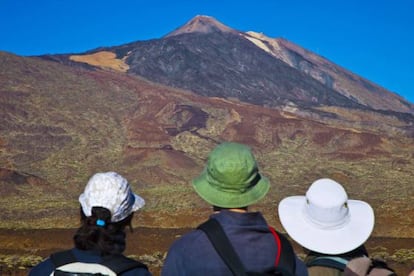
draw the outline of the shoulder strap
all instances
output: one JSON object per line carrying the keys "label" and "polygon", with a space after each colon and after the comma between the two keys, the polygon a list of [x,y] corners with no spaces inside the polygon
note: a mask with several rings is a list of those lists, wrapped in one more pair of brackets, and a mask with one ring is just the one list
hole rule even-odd
{"label": "shoulder strap", "polygon": [[77,260],[72,251],[73,250],[64,250],[66,251],[62,251],[54,253],[51,256],[50,254],[50,258],[56,268],[57,267],[62,266],[66,264],[72,263],[77,261]]}
{"label": "shoulder strap", "polygon": [[247,274],[245,269],[239,257],[236,253],[233,247],[228,238],[225,234],[220,224],[216,219],[210,219],[198,226],[198,229],[202,230],[207,236],[214,247],[218,253],[234,275],[242,276]]}
{"label": "shoulder strap", "polygon": [[295,275],[296,267],[296,259],[295,254],[293,248],[291,244],[286,237],[282,234],[277,232],[273,227],[269,226],[269,229],[273,235],[277,244],[278,250],[275,262],[275,266],[279,268],[281,270],[289,275]]}
{"label": "shoulder strap", "polygon": [[320,266],[334,268],[339,270],[344,271],[345,268],[348,262],[349,261],[345,259],[340,257],[330,256],[319,256],[321,257],[317,257],[310,261],[305,264],[309,267],[316,266]]}
{"label": "shoulder strap", "polygon": [[104,257],[103,261],[99,264],[101,264],[109,268],[113,271],[118,275],[135,268],[144,268],[148,270],[148,267],[144,264],[138,261],[134,260],[122,255],[112,255],[110,256]]}

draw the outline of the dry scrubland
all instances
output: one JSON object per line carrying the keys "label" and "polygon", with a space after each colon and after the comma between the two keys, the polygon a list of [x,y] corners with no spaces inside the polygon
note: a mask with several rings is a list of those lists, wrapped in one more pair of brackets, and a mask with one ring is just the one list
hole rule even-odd
{"label": "dry scrubland", "polygon": [[[412,230],[413,211],[410,198],[412,190],[402,188],[410,186],[410,164],[391,164],[387,158],[373,158],[362,161],[335,160],[326,157],[306,156],[300,149],[298,141],[294,141],[289,145],[285,145],[271,154],[259,155],[259,160],[263,173],[272,179],[272,188],[265,200],[252,208],[262,210],[270,223],[281,229],[277,216],[276,207],[280,199],[290,194],[303,194],[307,187],[314,179],[324,176],[330,177],[346,184],[350,197],[362,199],[371,203],[375,209],[377,220],[373,236],[368,243],[371,255],[383,258],[404,275],[414,263],[414,240]],[[64,230],[78,225],[78,206],[76,196],[62,193],[34,193],[31,189],[30,196],[18,197],[11,201],[1,200],[0,205],[7,210],[12,210],[9,217],[3,216],[1,229],[14,229],[8,232],[9,236],[1,238],[0,251],[4,252],[0,257],[2,266],[22,269],[35,264],[55,250],[70,247],[72,231]],[[161,268],[163,259],[170,243],[184,231],[199,224],[210,213],[210,208],[196,196],[188,182],[182,182],[175,185],[159,183],[142,187],[138,181],[134,181],[134,189],[140,192],[147,200],[147,205],[135,218],[134,224],[137,229],[130,235],[127,255],[145,261],[155,273]],[[400,179],[400,185],[395,185],[394,179]],[[35,238],[30,236],[36,231]],[[297,247],[298,253],[302,250]],[[386,187],[385,193],[382,187]],[[296,156],[291,154],[296,152]],[[17,236],[14,240],[13,235]]]}
{"label": "dry scrubland", "polygon": [[[0,236],[2,239],[0,245],[3,253],[0,253],[0,269],[1,275],[26,275],[30,267],[36,264],[55,251],[64,248],[69,248],[72,242],[71,237],[76,229],[50,229],[48,230],[0,230]],[[128,233],[128,235],[126,255],[135,259],[140,260],[146,263],[155,275],[159,275],[162,264],[165,258],[167,250],[172,241],[190,229],[162,229],[138,227],[133,233]],[[411,268],[414,262],[414,254],[413,249],[414,243],[413,239],[391,238],[370,238],[366,244],[371,256],[383,259],[400,275],[407,275]],[[296,251],[300,258],[304,258],[305,255],[300,247],[294,244]],[[7,243],[3,240],[7,234]]]}

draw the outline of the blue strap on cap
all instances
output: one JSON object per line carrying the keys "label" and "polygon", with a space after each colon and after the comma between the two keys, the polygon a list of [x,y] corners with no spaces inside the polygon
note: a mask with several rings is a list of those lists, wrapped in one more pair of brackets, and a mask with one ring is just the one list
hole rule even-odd
{"label": "blue strap on cap", "polygon": [[101,219],[97,219],[99,220],[96,220],[96,225],[102,227],[104,227],[106,223],[105,222],[105,221]]}

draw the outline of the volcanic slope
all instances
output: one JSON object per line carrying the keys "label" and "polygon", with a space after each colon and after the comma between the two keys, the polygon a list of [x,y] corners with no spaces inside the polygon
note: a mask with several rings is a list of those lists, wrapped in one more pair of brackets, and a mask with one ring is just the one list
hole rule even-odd
{"label": "volcanic slope", "polygon": [[413,196],[412,188],[414,143],[410,137],[368,130],[356,124],[352,127],[330,125],[292,113],[242,102],[238,100],[202,96],[187,90],[176,89],[121,72],[70,66],[32,57],[22,57],[0,52],[0,189],[3,195],[0,201],[1,227],[13,228],[71,227],[77,223],[78,211],[77,198],[89,176],[98,171],[115,170],[126,176],[134,187],[148,201],[136,222],[142,226],[155,227],[194,227],[210,212],[210,208],[196,196],[191,187],[191,179],[201,172],[209,151],[221,141],[230,140],[249,144],[256,154],[262,173],[270,178],[272,187],[268,197],[259,205],[272,224],[278,224],[274,211],[281,197],[294,194],[303,194],[312,181],[321,177],[331,177],[343,183],[351,196],[370,202],[378,212],[375,235],[398,237],[413,237],[412,226],[413,209],[410,203]]}
{"label": "volcanic slope", "polygon": [[333,106],[414,114],[414,106],[396,94],[385,89],[293,43],[281,38],[272,39],[260,33],[236,31],[209,16],[197,16],[181,27],[159,39],[140,41],[118,46],[100,48],[76,55],[61,55],[44,57],[73,64],[78,63],[125,72],[142,76],[150,80],[170,86],[187,89],[201,95],[228,98],[236,98],[242,101],[265,106],[297,106],[301,109],[324,106]]}

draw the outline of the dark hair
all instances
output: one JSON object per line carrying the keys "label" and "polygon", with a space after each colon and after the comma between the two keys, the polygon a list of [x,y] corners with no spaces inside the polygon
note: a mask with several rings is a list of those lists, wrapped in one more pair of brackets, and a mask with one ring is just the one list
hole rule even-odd
{"label": "dark hair", "polygon": [[212,208],[213,206],[213,211],[218,212],[223,210],[236,209],[242,209],[247,211],[248,209],[248,207],[247,206],[235,208],[227,208],[216,206],[213,205]]}
{"label": "dark hair", "polygon": [[[108,209],[101,207],[93,207],[91,216],[88,218],[80,207],[81,225],[73,237],[74,241],[75,247],[82,250],[96,250],[102,253],[100,255],[121,254],[125,249],[125,240],[126,236],[124,227],[129,226],[132,232],[131,220],[132,222],[133,213],[124,219],[118,222],[111,222],[111,214]],[[105,225],[101,226],[97,226],[97,220],[101,220],[105,222]]]}
{"label": "dark hair", "polygon": [[355,249],[345,253],[333,255],[321,253],[309,250],[305,248],[304,247],[304,252],[308,254],[308,256],[313,256],[317,257],[324,256],[334,256],[343,258],[349,260],[354,258],[366,256],[369,257],[368,253],[364,245],[361,245]]}

